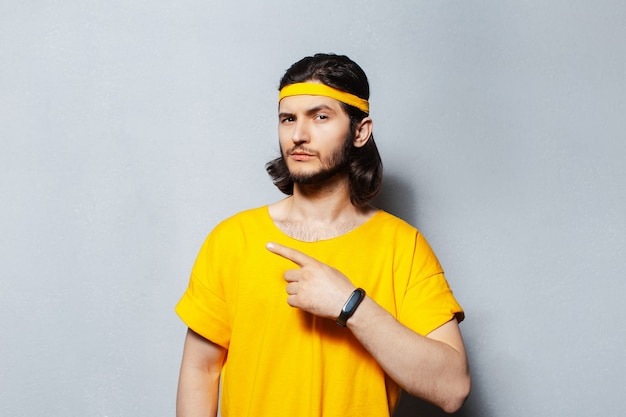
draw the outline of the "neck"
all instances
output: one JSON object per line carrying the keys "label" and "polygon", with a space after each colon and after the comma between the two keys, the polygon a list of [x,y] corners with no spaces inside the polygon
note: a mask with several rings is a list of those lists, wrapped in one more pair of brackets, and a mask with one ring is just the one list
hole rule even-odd
{"label": "neck", "polygon": [[341,219],[342,217],[353,215],[358,209],[351,204],[350,198],[349,181],[346,175],[337,175],[321,184],[294,184],[294,190],[293,195],[289,200],[289,206],[292,218],[297,219],[327,223],[329,224]]}
{"label": "neck", "polygon": [[311,185],[295,184],[292,196],[270,206],[270,215],[277,226],[285,233],[294,238],[306,241],[314,241],[333,238],[341,235],[357,227],[371,217],[377,210],[371,207],[360,208],[353,205],[350,200],[349,182],[346,175],[329,180],[321,185]]}

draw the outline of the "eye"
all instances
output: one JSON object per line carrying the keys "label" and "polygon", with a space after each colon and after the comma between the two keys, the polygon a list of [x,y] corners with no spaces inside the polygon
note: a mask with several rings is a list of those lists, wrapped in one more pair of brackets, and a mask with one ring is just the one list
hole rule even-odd
{"label": "eye", "polygon": [[324,120],[328,119],[328,116],[324,114],[318,114],[317,116],[316,114],[316,119],[320,120]]}
{"label": "eye", "polygon": [[280,120],[281,123],[286,123],[293,122],[295,120],[293,116],[284,116],[286,117],[282,117]]}

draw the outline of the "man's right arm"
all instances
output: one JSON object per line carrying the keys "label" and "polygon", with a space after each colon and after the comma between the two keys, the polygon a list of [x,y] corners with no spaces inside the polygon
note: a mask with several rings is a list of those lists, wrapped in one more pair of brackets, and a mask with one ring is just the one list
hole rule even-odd
{"label": "man's right arm", "polygon": [[199,335],[189,328],[185,341],[179,380],[176,407],[176,417],[217,416],[219,382],[221,371],[227,350]]}

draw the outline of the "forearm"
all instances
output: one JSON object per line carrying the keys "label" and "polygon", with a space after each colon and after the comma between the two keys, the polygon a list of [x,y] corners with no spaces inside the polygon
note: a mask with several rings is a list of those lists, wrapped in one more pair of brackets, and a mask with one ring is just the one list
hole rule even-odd
{"label": "forearm", "polygon": [[462,405],[469,392],[470,380],[466,356],[456,322],[445,324],[440,332],[444,341],[422,336],[405,327],[369,297],[366,297],[348,322],[348,327],[362,344],[378,362],[388,375],[410,394],[431,402],[449,412],[453,412]]}
{"label": "forearm", "polygon": [[[409,393],[431,402],[448,412],[456,411],[462,405],[469,392],[470,378],[462,338],[456,321],[452,320],[432,332],[426,337],[419,335],[400,323],[369,297],[365,297],[353,316],[347,321],[348,327],[364,347],[370,352],[387,374]],[[284,277],[287,282],[286,291],[289,295],[287,301],[291,306],[321,317],[336,319],[341,306],[353,290],[354,286],[347,277],[337,270],[292,248],[282,246],[275,243],[269,243],[267,248],[274,253],[294,262],[301,268],[286,271]]]}

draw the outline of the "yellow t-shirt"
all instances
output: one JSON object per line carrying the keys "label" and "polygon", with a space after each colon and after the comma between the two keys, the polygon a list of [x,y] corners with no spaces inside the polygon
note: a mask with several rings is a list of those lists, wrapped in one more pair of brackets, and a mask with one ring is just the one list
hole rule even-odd
{"label": "yellow t-shirt", "polygon": [[388,416],[392,413],[401,391],[347,328],[340,327],[332,320],[317,317],[288,305],[283,273],[296,267],[293,263],[268,251],[264,246],[271,241],[297,249],[339,270],[402,323],[418,333],[425,335],[453,318],[463,319],[462,309],[453,297],[436,257],[423,237],[417,230],[400,219],[381,210],[358,228],[336,238],[314,242],[303,242],[286,235],[275,226],[266,206],[240,213],[220,223],[207,238],[194,265],[188,288],[176,307],[177,313],[190,328],[211,341],[229,350],[223,371],[221,406],[222,416],[239,417],[289,416],[344,417]]}

